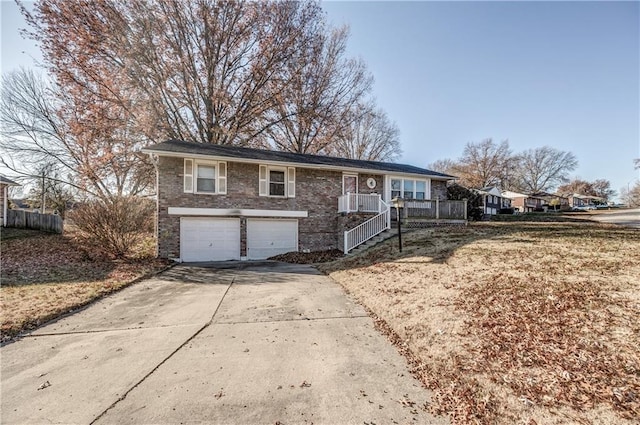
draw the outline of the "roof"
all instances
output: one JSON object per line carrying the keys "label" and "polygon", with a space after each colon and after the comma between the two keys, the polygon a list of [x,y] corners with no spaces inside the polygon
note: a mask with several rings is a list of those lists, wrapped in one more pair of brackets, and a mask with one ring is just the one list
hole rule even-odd
{"label": "roof", "polygon": [[262,161],[277,162],[307,166],[336,169],[367,170],[389,173],[414,174],[428,176],[441,180],[451,180],[457,177],[409,165],[393,163],[350,159],[319,155],[303,154],[281,151],[274,151],[226,145],[207,144],[175,140],[169,140],[141,150],[146,153],[151,153],[163,156],[197,155],[238,159],[242,159],[246,162]]}
{"label": "roof", "polygon": [[502,195],[501,191],[495,186],[488,186],[490,187],[485,187],[481,189],[475,189],[480,193],[489,194],[502,197]]}
{"label": "roof", "polygon": [[19,186],[19,184],[1,175],[0,176],[0,184],[15,186]]}

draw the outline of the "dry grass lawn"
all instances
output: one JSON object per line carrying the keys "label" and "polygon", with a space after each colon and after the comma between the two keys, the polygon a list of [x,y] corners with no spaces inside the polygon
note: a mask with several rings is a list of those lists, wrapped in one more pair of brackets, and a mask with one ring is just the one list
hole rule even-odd
{"label": "dry grass lawn", "polygon": [[1,338],[5,341],[14,337],[22,331],[32,329],[47,321],[86,304],[102,296],[124,287],[141,276],[166,268],[166,262],[153,259],[151,245],[141,246],[136,257],[127,261],[117,261],[110,258],[99,247],[95,246],[72,230],[62,235],[42,233],[37,231],[18,229],[2,228],[0,235],[0,284]]}
{"label": "dry grass lawn", "polygon": [[404,235],[404,253],[397,252],[397,237],[356,257],[343,259],[320,267],[370,310],[380,326],[407,356],[420,379],[434,391],[434,398],[425,409],[449,415],[456,424],[638,424],[640,416],[640,234],[638,230],[593,223],[551,222],[510,222],[506,223],[480,223],[462,227],[418,230]]}

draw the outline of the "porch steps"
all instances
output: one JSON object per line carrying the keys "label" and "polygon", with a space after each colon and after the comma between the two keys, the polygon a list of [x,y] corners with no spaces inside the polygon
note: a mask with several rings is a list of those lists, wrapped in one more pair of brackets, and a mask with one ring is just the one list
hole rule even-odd
{"label": "porch steps", "polygon": [[397,235],[398,233],[397,228],[388,229],[379,234],[353,249],[345,256],[350,256],[357,255],[371,248],[384,241]]}

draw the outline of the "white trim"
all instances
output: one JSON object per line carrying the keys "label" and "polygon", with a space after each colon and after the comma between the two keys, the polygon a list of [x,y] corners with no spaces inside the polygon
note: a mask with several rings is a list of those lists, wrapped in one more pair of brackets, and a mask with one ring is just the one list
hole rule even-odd
{"label": "white trim", "polygon": [[171,152],[142,149],[142,153],[149,153],[166,157],[204,159],[222,161],[281,166],[293,166],[308,169],[319,169],[367,174],[402,176],[403,177],[448,181],[458,179],[454,177],[443,177],[434,175],[415,173],[400,173],[390,170],[380,170],[368,168],[347,167],[343,167],[319,164],[314,164],[280,161],[268,161],[256,159],[244,158],[239,158],[227,156],[195,154],[180,152]]}
{"label": "white trim", "polygon": [[204,208],[172,207],[168,207],[168,215],[193,216],[234,216],[257,217],[272,217],[295,218],[304,218],[308,217],[308,211],[284,210],[271,210],[249,209],[226,209]]}
{"label": "white trim", "polygon": [[404,180],[411,180],[414,182],[413,187],[413,191],[414,197],[417,192],[417,187],[416,182],[420,181],[425,182],[425,195],[424,200],[428,200],[431,199],[431,179],[426,177],[418,178],[402,176],[403,175],[394,174],[392,175],[388,175],[388,190],[387,195],[389,196],[389,200],[393,199],[391,184],[392,180],[401,180],[400,195],[402,197],[404,197]]}
{"label": "white trim", "polygon": [[359,178],[358,174],[344,172],[342,175],[342,195],[346,195],[348,193],[346,192],[345,191],[345,177],[353,177],[356,179],[355,186],[355,195],[359,192],[358,188],[359,182]]}
{"label": "white trim", "polygon": [[[210,161],[200,160],[196,159],[193,164],[193,193],[200,195],[214,195],[219,194],[218,167],[218,161]],[[214,167],[214,192],[202,192],[198,191],[199,168],[200,166],[209,167]]]}

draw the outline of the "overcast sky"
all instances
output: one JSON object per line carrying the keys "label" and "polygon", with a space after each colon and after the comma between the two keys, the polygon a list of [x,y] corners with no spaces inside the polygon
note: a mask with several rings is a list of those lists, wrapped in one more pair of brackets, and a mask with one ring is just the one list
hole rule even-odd
{"label": "overcast sky", "polygon": [[[497,141],[508,139],[513,150],[518,151],[547,145],[575,153],[580,165],[573,175],[588,180],[607,178],[617,192],[640,175],[633,168],[632,159],[640,156],[640,2],[610,2],[322,2],[330,21],[336,25],[347,24],[352,29],[348,52],[365,60],[375,79],[374,93],[379,104],[400,127],[403,152],[401,162],[423,167],[438,159],[459,157],[466,143],[491,138]],[[13,1],[2,0],[1,67],[3,73],[21,66],[34,67],[41,54],[31,41],[22,39],[17,30],[26,26]]]}

